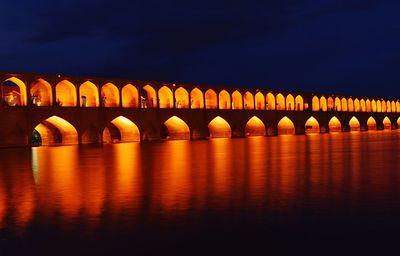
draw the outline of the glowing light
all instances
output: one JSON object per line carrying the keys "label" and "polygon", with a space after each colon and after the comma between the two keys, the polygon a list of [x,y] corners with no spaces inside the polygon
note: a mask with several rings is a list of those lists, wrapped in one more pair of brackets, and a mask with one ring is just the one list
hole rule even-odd
{"label": "glowing light", "polygon": [[230,109],[231,103],[230,96],[228,92],[224,90],[222,90],[219,94],[219,109]]}
{"label": "glowing light", "polygon": [[183,87],[179,87],[175,92],[175,96],[176,108],[189,108],[189,95],[187,91]]}
{"label": "glowing light", "polygon": [[231,128],[228,122],[226,121],[222,118],[218,116],[217,116],[209,123],[208,128],[210,133],[210,137],[213,138],[227,138],[231,137]]}
{"label": "glowing light", "polygon": [[276,97],[276,109],[279,110],[285,110],[285,99],[283,95],[279,93]]}
{"label": "glowing light", "polygon": [[74,144],[78,144],[78,135],[76,129],[70,123],[65,120],[57,116],[53,116],[48,118],[35,127],[35,130],[41,135],[42,145],[49,145],[60,144],[65,145]]}
{"label": "glowing light", "polygon": [[42,79],[37,79],[36,81],[31,84],[30,94],[31,96],[32,104],[39,106],[51,106],[53,105],[53,101],[52,90],[51,85],[46,81]]}
{"label": "glowing light", "polygon": [[295,99],[295,106],[296,104],[295,109],[297,111],[303,111],[304,107],[304,102],[302,96],[298,95],[297,95]]}
{"label": "glowing light", "polygon": [[266,134],[266,129],[264,124],[262,121],[262,120],[255,116],[251,117],[253,118],[250,118],[245,127],[245,135],[248,136],[265,136]]}
{"label": "glowing light", "polygon": [[265,100],[264,95],[260,92],[258,92],[257,94],[256,92],[255,99],[256,110],[264,110],[265,108]]}
{"label": "glowing light", "polygon": [[208,89],[205,94],[205,99],[206,109],[216,109],[218,108],[217,103],[217,95],[215,91],[211,89]]}
{"label": "glowing light", "polygon": [[76,106],[77,104],[77,100],[76,89],[74,85],[70,82],[66,80],[63,80],[56,85],[56,101],[57,105],[67,107],[72,106]]}
{"label": "glowing light", "polygon": [[179,140],[189,140],[190,138],[190,130],[187,124],[181,119],[176,116],[173,116],[167,120],[164,124],[167,127],[168,131],[168,139]]}
{"label": "glowing light", "polygon": [[132,84],[128,84],[123,87],[121,92],[122,94],[122,107],[127,108],[138,108],[139,106],[139,100],[138,91],[135,86],[132,85]]}
{"label": "glowing light", "polygon": [[253,95],[249,92],[247,91],[244,95],[244,109],[254,109],[254,99]]}
{"label": "glowing light", "polygon": [[97,87],[92,82],[88,81],[87,81],[80,85],[79,91],[80,99],[80,103],[81,107],[99,107],[99,96]]}
{"label": "glowing light", "polygon": [[286,110],[293,111],[295,109],[295,105],[294,98],[290,93],[286,98]]}
{"label": "glowing light", "polygon": [[274,110],[276,109],[275,98],[273,94],[272,93],[268,93],[266,97],[266,104],[267,110]]}
{"label": "glowing light", "polygon": [[278,135],[294,135],[295,133],[295,127],[293,123],[289,118],[285,116],[279,122],[277,126],[278,131]]}
{"label": "glowing light", "polygon": [[368,121],[367,119],[367,124],[368,130],[376,130],[377,128],[377,124],[374,118],[373,117],[369,117]]}
{"label": "glowing light", "polygon": [[240,92],[236,90],[236,91],[233,92],[232,97],[232,109],[243,109],[243,101],[242,96]]}
{"label": "glowing light", "polygon": [[202,91],[197,88],[195,88],[191,91],[190,95],[191,101],[191,108],[194,109],[203,109],[204,107],[204,100]]}
{"label": "glowing light", "polygon": [[101,102],[103,107],[118,107],[120,106],[120,102],[119,91],[117,87],[114,84],[110,83],[106,83],[108,84],[103,85],[101,89]]}
{"label": "glowing light", "polygon": [[103,141],[104,143],[127,142],[135,142],[140,141],[140,132],[137,126],[130,120],[125,117],[121,116],[119,116],[111,121],[112,126],[108,126],[104,129],[103,134]]}
{"label": "glowing light", "polygon": [[383,120],[384,129],[386,130],[390,130],[392,128],[390,119],[387,117],[386,116]]}
{"label": "glowing light", "polygon": [[350,130],[351,131],[360,131],[360,124],[358,120],[354,115],[350,120],[349,122]]}
{"label": "glowing light", "polygon": [[329,131],[332,132],[341,132],[341,123],[338,118],[334,116],[335,117],[332,117],[328,124],[329,128]]}
{"label": "glowing light", "polygon": [[305,133],[307,134],[320,133],[320,126],[318,122],[314,117],[310,117],[305,124]]}

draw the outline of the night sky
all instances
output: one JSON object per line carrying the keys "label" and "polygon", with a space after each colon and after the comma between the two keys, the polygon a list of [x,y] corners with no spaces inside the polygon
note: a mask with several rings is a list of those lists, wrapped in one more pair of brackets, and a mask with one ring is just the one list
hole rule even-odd
{"label": "night sky", "polygon": [[128,78],[138,80],[148,80],[276,89],[310,92],[334,93],[352,95],[400,98],[400,0],[351,0],[323,1],[311,0],[237,1],[155,1],[137,1],[71,0],[65,1],[33,0],[2,2],[0,22],[1,35],[0,46],[0,71],[31,72]]}

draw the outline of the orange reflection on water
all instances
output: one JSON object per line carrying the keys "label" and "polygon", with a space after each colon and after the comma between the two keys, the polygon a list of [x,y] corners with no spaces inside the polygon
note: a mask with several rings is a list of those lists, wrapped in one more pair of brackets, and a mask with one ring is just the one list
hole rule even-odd
{"label": "orange reflection on water", "polygon": [[7,209],[6,193],[4,187],[3,176],[1,171],[0,173],[0,229],[4,227],[5,225],[4,221]]}

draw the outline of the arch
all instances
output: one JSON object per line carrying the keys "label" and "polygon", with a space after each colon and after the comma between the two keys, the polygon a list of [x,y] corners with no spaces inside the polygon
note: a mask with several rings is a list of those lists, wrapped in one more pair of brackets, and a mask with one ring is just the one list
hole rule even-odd
{"label": "arch", "polygon": [[304,109],[304,101],[302,96],[301,95],[297,95],[295,99],[295,110],[298,111],[303,111]]}
{"label": "arch", "polygon": [[376,103],[376,111],[378,112],[382,112],[382,105],[380,100],[377,100]]}
{"label": "arch", "polygon": [[342,98],[341,103],[341,107],[342,107],[341,111],[346,112],[348,111],[348,107],[347,100],[346,98]]}
{"label": "arch", "polygon": [[255,106],[256,110],[264,110],[265,108],[265,100],[264,96],[261,92],[257,92],[255,96]]}
{"label": "arch", "polygon": [[232,109],[243,109],[243,101],[242,96],[240,92],[236,90],[232,94]]}
{"label": "arch", "polygon": [[101,105],[104,107],[119,107],[120,105],[120,100],[118,87],[111,83],[107,83],[101,87]]}
{"label": "arch", "polygon": [[159,107],[162,108],[173,108],[173,94],[171,89],[166,86],[162,86],[158,91],[158,97]]}
{"label": "arch", "polygon": [[124,86],[121,91],[122,97],[122,107],[127,108],[138,108],[139,106],[139,93],[137,88],[131,84],[128,84]]}
{"label": "arch", "polygon": [[217,116],[208,124],[208,128],[210,136],[210,138],[230,138],[231,136],[231,128],[228,122],[224,119],[219,116]]}
{"label": "arch", "polygon": [[335,111],[341,111],[341,101],[337,96],[335,99]]}
{"label": "arch", "polygon": [[286,110],[293,111],[295,108],[295,102],[294,98],[290,93],[288,96],[287,94],[286,101]]}
{"label": "arch", "polygon": [[377,124],[374,118],[372,116],[367,120],[367,124],[368,130],[377,130]]}
{"label": "arch", "polygon": [[79,93],[81,101],[81,103],[80,103],[82,107],[98,107],[99,105],[99,96],[97,86],[92,83],[93,82],[87,81],[83,83],[82,83],[79,88]]}
{"label": "arch", "polygon": [[333,111],[334,109],[334,101],[332,97],[328,97],[327,102],[327,107],[328,111]]}
{"label": "arch", "polygon": [[397,120],[398,127],[400,130],[400,116]]}
{"label": "arch", "polygon": [[390,119],[386,116],[383,120],[383,125],[385,130],[391,130],[392,127]]}
{"label": "arch", "polygon": [[331,118],[328,124],[329,130],[329,132],[341,132],[342,130],[341,123],[339,119],[335,116]]}
{"label": "arch", "polygon": [[279,93],[276,97],[276,109],[279,110],[285,110],[285,99],[283,95]]}
{"label": "arch", "polygon": [[188,125],[183,120],[176,116],[173,116],[164,122],[163,128],[161,132],[161,137],[165,139],[178,140],[189,140],[190,138],[190,129]]}
{"label": "arch", "polygon": [[204,99],[203,94],[201,90],[197,88],[193,88],[190,93],[191,103],[191,109],[203,109],[204,107]]}
{"label": "arch", "polygon": [[277,126],[278,134],[279,135],[294,135],[295,133],[295,127],[293,123],[289,118],[285,116],[279,122]]}
{"label": "arch", "polygon": [[175,90],[175,96],[176,108],[189,108],[189,94],[185,88],[181,87],[179,87],[179,88]]}
{"label": "arch", "polygon": [[368,98],[365,102],[366,106],[366,112],[372,112],[372,107],[371,102]]}
{"label": "arch", "polygon": [[348,112],[354,112],[354,103],[352,98],[349,98],[348,101]]}
{"label": "arch", "polygon": [[307,134],[320,133],[320,127],[319,123],[315,118],[311,116],[306,122],[305,125],[305,133]]}
{"label": "arch", "polygon": [[391,112],[395,113],[396,111],[396,103],[397,102],[393,101],[391,103]]}
{"label": "arch", "polygon": [[392,112],[391,107],[391,103],[392,102],[388,101],[386,103],[386,112],[390,112],[388,113]]}
{"label": "arch", "polygon": [[230,95],[229,94],[226,90],[222,90],[219,94],[219,109],[230,109],[231,103]]}
{"label": "arch", "polygon": [[364,99],[361,99],[360,102],[360,111],[362,112],[366,112],[366,103]]}
{"label": "arch", "polygon": [[314,111],[318,111],[320,110],[320,106],[318,97],[316,96],[315,95],[312,99],[312,110]]}
{"label": "arch", "polygon": [[386,103],[383,99],[381,102],[381,112],[385,112],[383,113],[387,112],[387,108]]}
{"label": "arch", "polygon": [[141,92],[140,90],[140,94],[141,108],[156,108],[160,105],[158,100],[156,91],[151,85],[147,84],[148,85],[143,86]]}
{"label": "arch", "polygon": [[66,106],[64,107],[72,106],[76,106],[77,104],[76,86],[67,80],[63,80],[56,85],[56,104],[60,106]]}
{"label": "arch", "polygon": [[377,112],[377,105],[375,100],[372,100],[371,103],[371,108],[372,112]]}
{"label": "arch", "polygon": [[400,103],[398,100],[396,103],[396,112],[399,113],[400,113]]}
{"label": "arch", "polygon": [[205,101],[206,109],[216,109],[218,108],[218,104],[217,95],[215,91],[211,89],[208,89],[205,94]]}
{"label": "arch", "polygon": [[248,109],[253,110],[254,108],[254,98],[253,94],[248,91],[246,91],[243,98],[244,105],[244,109]]}
{"label": "arch", "polygon": [[325,97],[323,95],[320,99],[320,109],[321,111],[325,111],[326,112],[328,108],[327,107],[327,101]]}
{"label": "arch", "polygon": [[266,128],[262,120],[255,116],[249,119],[250,120],[246,123],[245,130],[245,135],[248,136],[265,136],[266,134]]}
{"label": "arch", "polygon": [[356,98],[354,101],[354,111],[356,112],[360,112],[360,101]]}
{"label": "arch", "polygon": [[361,128],[359,120],[354,116],[350,119],[349,123],[350,129],[350,131],[360,131],[360,127]]}
{"label": "arch", "polygon": [[103,136],[103,143],[108,143],[129,142],[133,142],[140,141],[140,135],[139,128],[132,121],[127,118],[123,116],[119,116],[111,121],[108,125],[104,128],[102,138]]}
{"label": "arch", "polygon": [[276,108],[275,98],[273,94],[272,93],[268,93],[266,96],[266,106],[267,110],[275,110]]}
{"label": "arch", "polygon": [[53,98],[51,85],[46,81],[40,78],[35,81],[31,84],[30,92],[32,104],[38,106],[52,106],[53,104]]}
{"label": "arch", "polygon": [[57,116],[51,116],[40,123],[35,127],[32,136],[32,143],[42,145],[65,145],[78,144],[78,135],[77,131],[74,126],[64,119]]}
{"label": "arch", "polygon": [[3,99],[8,106],[27,106],[27,91],[25,83],[23,82],[19,79],[15,77],[13,77],[6,79],[2,84],[2,90],[3,96],[2,94]]}

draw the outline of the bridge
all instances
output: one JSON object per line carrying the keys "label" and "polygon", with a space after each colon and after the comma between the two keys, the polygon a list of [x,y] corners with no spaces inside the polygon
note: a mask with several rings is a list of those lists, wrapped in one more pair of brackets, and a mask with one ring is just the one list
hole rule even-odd
{"label": "bridge", "polygon": [[5,147],[37,144],[44,145],[58,145],[127,142],[169,139],[207,139],[211,138],[301,134],[398,129],[400,125],[400,101],[396,99],[388,99],[328,94],[317,94],[270,90],[263,88],[254,89],[217,86],[198,85],[90,77],[0,72],[1,90],[0,127],[0,146]]}

